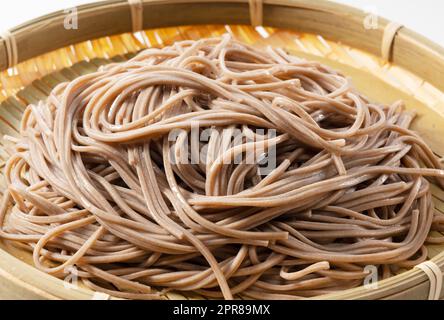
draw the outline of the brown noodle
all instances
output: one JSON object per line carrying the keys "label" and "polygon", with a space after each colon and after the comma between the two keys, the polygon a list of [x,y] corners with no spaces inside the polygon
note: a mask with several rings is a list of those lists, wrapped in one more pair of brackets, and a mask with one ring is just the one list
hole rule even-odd
{"label": "brown noodle", "polygon": [[[265,299],[289,299],[309,297],[362,285],[369,272],[366,265],[377,266],[380,278],[389,277],[402,268],[409,268],[427,259],[426,241],[442,243],[442,237],[428,238],[430,229],[442,230],[443,217],[433,207],[429,181],[443,186],[443,172],[439,160],[419,135],[408,129],[415,115],[405,110],[401,101],[388,106],[371,103],[353,88],[347,78],[323,65],[294,57],[279,49],[258,50],[226,37],[178,42],[167,48],[145,50],[129,61],[104,67],[95,72],[57,86],[45,102],[29,106],[23,116],[20,139],[15,141],[14,154],[7,163],[5,171],[8,187],[2,202],[0,216],[0,237],[33,252],[34,266],[57,277],[64,278],[69,267],[75,266],[79,277],[86,286],[121,298],[158,299],[168,290],[193,291],[204,296],[230,299],[235,295]],[[275,147],[276,167],[265,175],[259,171]],[[212,129],[206,140],[192,144],[193,127],[197,124],[199,135],[206,129]],[[253,151],[263,155],[249,164],[244,158],[238,164],[231,160]],[[205,154],[204,162],[190,163],[188,149]],[[243,134],[236,145],[232,135],[235,130]],[[274,129],[276,137],[267,135]]]}

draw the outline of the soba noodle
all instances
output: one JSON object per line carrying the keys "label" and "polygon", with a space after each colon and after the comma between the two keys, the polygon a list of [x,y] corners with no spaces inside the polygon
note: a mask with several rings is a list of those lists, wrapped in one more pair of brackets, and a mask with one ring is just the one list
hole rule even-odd
{"label": "soba noodle", "polygon": [[75,268],[77,277],[88,287],[121,298],[156,299],[168,291],[191,291],[207,297],[230,299],[237,296],[266,299],[299,299],[359,286],[370,274],[368,266],[375,266],[380,280],[427,259],[426,241],[443,242],[441,237],[427,238],[430,230],[442,230],[443,216],[433,208],[430,182],[442,187],[444,174],[439,160],[418,134],[409,129],[415,113],[405,110],[402,101],[387,106],[371,102],[355,90],[347,78],[326,66],[292,56],[279,49],[258,50],[225,36],[219,38],[177,42],[166,48],[145,50],[129,61],[102,67],[96,72],[56,86],[46,101],[28,107],[23,116],[20,139],[15,141],[14,154],[6,164],[5,175],[8,186],[3,198],[0,215],[0,237],[17,246],[32,251],[35,267],[62,279]]}

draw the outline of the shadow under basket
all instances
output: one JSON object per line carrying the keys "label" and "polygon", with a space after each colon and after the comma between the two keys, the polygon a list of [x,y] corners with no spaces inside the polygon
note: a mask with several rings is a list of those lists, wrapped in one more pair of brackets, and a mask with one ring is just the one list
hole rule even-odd
{"label": "shadow under basket", "polygon": [[[299,1],[279,0],[263,1],[263,27],[250,27],[250,13],[248,0],[206,1],[202,0],[142,1],[142,31],[133,33],[132,15],[127,1],[113,0],[77,7],[78,29],[64,29],[65,13],[61,11],[31,21],[11,30],[16,42],[17,64],[6,70],[11,63],[5,41],[0,41],[0,89],[0,135],[18,136],[21,117],[26,106],[46,98],[55,85],[94,71],[101,65],[126,60],[144,48],[165,46],[181,40],[220,36],[228,32],[241,41],[259,47],[270,46],[282,48],[297,56],[322,62],[352,77],[354,86],[375,102],[388,103],[401,99],[405,102],[407,109],[416,109],[418,116],[412,126],[441,158],[444,153],[444,49],[405,28],[401,28],[393,39],[389,63],[380,57],[381,45],[389,21],[379,17],[370,29],[366,24],[367,13],[349,7],[324,1]],[[41,272],[32,266],[30,254],[3,242],[0,246],[0,299],[95,299],[101,297],[89,289],[67,286],[66,282]],[[422,270],[415,268],[378,282],[376,287],[361,287],[316,297],[316,299],[428,299],[431,281]],[[428,245],[428,258],[444,271],[444,245]],[[433,186],[433,200],[438,211],[444,212],[444,191]],[[168,299],[201,299],[199,295],[188,292],[171,292],[164,295]],[[7,147],[12,143],[0,137],[0,161],[2,169],[9,156]],[[0,192],[7,187],[2,174],[0,180]]]}

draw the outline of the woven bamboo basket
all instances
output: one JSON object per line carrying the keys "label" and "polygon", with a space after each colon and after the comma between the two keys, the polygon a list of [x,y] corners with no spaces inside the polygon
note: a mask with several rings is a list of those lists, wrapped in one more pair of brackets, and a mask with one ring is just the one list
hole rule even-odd
{"label": "woven bamboo basket", "polygon": [[[415,108],[420,115],[413,125],[438,155],[444,156],[444,49],[406,28],[397,28],[390,39],[390,47],[381,47],[391,22],[379,17],[369,17],[377,20],[370,29],[365,24],[368,14],[360,10],[326,1],[282,0],[263,0],[263,27],[250,27],[250,0],[142,0],[141,32],[133,33],[134,13],[126,0],[109,0],[77,7],[78,29],[65,29],[64,24],[67,12],[61,11],[30,21],[11,30],[16,55],[11,57],[11,49],[2,38],[0,42],[0,120],[0,135],[17,136],[21,115],[26,105],[45,98],[56,84],[95,70],[102,64],[126,59],[143,48],[168,45],[178,40],[215,36],[229,32],[241,41],[258,46],[270,45],[284,48],[294,54],[325,63],[352,77],[356,87],[376,101],[386,103],[403,98],[408,108]],[[0,243],[0,299],[95,299],[98,295],[89,289],[66,286],[64,282],[35,269],[28,254],[13,248],[6,243]],[[428,299],[431,283],[423,270],[416,268],[379,282],[376,288],[363,287],[318,297],[320,299]],[[428,258],[444,271],[444,245],[430,245]],[[434,187],[433,192],[436,208],[444,213],[444,192]],[[0,163],[2,167],[9,156],[7,149],[8,141],[0,137]],[[200,299],[195,293],[166,293],[167,299]],[[381,48],[390,54],[390,62],[381,57]],[[0,190],[5,189],[5,180],[0,176]]]}

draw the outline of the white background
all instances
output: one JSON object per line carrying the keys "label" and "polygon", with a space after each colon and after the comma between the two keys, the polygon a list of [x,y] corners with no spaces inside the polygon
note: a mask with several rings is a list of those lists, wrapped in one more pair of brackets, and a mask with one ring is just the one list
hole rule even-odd
{"label": "white background", "polygon": [[[370,12],[374,12],[391,20],[401,23],[414,30],[428,37],[434,41],[444,46],[444,21],[443,17],[444,9],[444,0],[340,0],[336,1],[355,6]],[[77,5],[95,1],[93,0],[11,0],[9,1],[2,1],[2,8],[0,11],[0,31],[10,28],[28,20],[53,11],[63,9],[70,8]]]}

